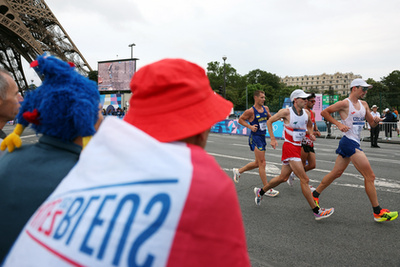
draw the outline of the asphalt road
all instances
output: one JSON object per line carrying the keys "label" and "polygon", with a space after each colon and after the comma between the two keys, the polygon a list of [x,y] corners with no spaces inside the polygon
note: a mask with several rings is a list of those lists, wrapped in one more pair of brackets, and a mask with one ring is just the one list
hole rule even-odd
{"label": "asphalt road", "polygon": [[[334,207],[336,212],[330,217],[320,221],[315,220],[311,210],[300,189],[299,180],[291,187],[284,183],[275,188],[281,192],[276,198],[264,197],[260,206],[255,206],[253,188],[262,185],[257,170],[242,174],[239,182],[236,186],[245,226],[249,254],[253,266],[377,266],[381,265],[392,266],[400,266],[400,218],[394,221],[381,223],[374,222],[372,208],[364,189],[363,178],[351,163],[345,173],[321,194],[320,205],[327,208]],[[398,174],[400,163],[400,145],[380,144],[381,148],[370,148],[370,143],[362,142],[362,148],[368,157],[376,176],[376,187],[381,207],[400,211],[400,179]],[[240,167],[254,159],[254,154],[249,150],[247,137],[242,136],[210,134],[206,149],[219,163],[230,177],[232,167]],[[312,185],[317,186],[321,180],[333,167],[336,157],[335,151],[339,140],[318,138],[315,147],[317,158],[317,167],[308,173]],[[279,141],[279,146],[275,151],[269,146],[266,153],[268,180],[280,173],[281,148],[283,141]],[[230,200],[221,198],[228,206]]]}
{"label": "asphalt road", "polygon": [[[319,221],[315,220],[311,210],[301,192],[298,179],[293,187],[289,187],[285,182],[276,188],[281,193],[275,198],[264,197],[260,206],[255,206],[253,188],[261,185],[257,169],[243,174],[236,187],[241,207],[246,232],[249,255],[253,267],[268,266],[400,266],[400,218],[392,222],[378,223],[374,222],[371,206],[363,187],[363,178],[350,163],[345,173],[321,194],[320,205],[327,208],[334,207],[336,212],[329,218]],[[381,149],[371,148],[369,142],[362,142],[362,148],[368,157],[376,176],[376,187],[381,207],[400,211],[400,144],[379,144]],[[219,163],[229,176],[233,167],[240,167],[254,159],[254,154],[249,150],[247,136],[210,134],[206,149]],[[339,140],[318,138],[316,143],[317,167],[308,173],[312,185],[317,186],[322,177],[332,169],[336,156],[335,151]],[[266,153],[268,179],[279,174],[281,165],[280,161],[282,141],[279,141],[279,146],[275,151],[269,146]],[[38,138],[31,129],[25,129],[22,138],[24,144],[36,142]],[[13,126],[7,125],[4,129],[6,133],[12,132]],[[229,199],[224,199],[222,195],[220,200],[229,205]]]}

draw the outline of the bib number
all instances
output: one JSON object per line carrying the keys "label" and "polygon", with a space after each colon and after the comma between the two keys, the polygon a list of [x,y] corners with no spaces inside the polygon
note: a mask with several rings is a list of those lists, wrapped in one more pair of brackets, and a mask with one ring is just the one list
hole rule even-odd
{"label": "bib number", "polygon": [[306,132],[305,130],[294,130],[293,133],[293,140],[297,142],[298,142],[302,141],[305,136]]}
{"label": "bib number", "polygon": [[266,126],[266,122],[261,122],[259,123],[260,131],[265,131],[267,127]]}

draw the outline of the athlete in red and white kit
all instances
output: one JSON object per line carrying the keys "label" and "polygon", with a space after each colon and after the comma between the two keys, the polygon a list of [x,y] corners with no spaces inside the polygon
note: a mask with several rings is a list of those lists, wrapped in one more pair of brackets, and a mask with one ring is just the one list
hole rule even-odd
{"label": "athlete in red and white kit", "polygon": [[[316,159],[314,147],[314,141],[312,141],[309,134],[307,130],[305,137],[302,141],[301,158],[302,163],[306,172],[315,168],[316,166]],[[307,99],[305,108],[310,112],[311,120],[313,127],[313,133],[316,137],[321,135],[316,124],[315,118],[315,114],[312,110],[316,102],[314,93],[311,93]],[[293,182],[295,177],[295,175],[293,171],[288,178],[287,183],[291,186],[293,186]],[[310,185],[311,191],[316,189]]]}
{"label": "athlete in red and white kit", "polygon": [[333,214],[334,210],[333,208],[327,209],[321,208],[314,202],[309,185],[309,178],[304,169],[301,159],[301,143],[307,131],[309,131],[310,139],[315,142],[315,136],[313,135],[313,131],[310,112],[304,108],[309,94],[306,94],[302,89],[296,89],[290,96],[293,106],[289,108],[281,109],[267,121],[267,125],[271,140],[270,143],[275,150],[278,144],[272,130],[272,123],[279,120],[283,119],[284,125],[284,134],[285,140],[282,149],[282,167],[280,175],[277,176],[270,180],[269,184],[261,188],[254,188],[255,198],[256,205],[259,205],[265,192],[288,180],[289,176],[292,171],[300,178],[301,187],[303,194],[313,211],[316,220],[320,220],[328,217]]}

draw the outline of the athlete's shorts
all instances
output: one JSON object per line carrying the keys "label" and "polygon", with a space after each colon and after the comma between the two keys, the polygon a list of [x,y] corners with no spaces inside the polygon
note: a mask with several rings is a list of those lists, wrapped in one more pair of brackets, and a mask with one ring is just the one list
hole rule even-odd
{"label": "athlete's shorts", "polygon": [[341,155],[343,158],[350,157],[354,154],[356,153],[356,149],[363,151],[360,147],[360,144],[357,142],[348,138],[345,136],[343,136],[340,141],[338,147],[335,153]]}
{"label": "athlete's shorts", "polygon": [[289,163],[289,161],[301,161],[301,146],[296,146],[288,142],[284,142],[283,146],[282,147],[282,156],[281,160],[283,165],[288,165]]}
{"label": "athlete's shorts", "polygon": [[254,135],[252,133],[249,137],[249,144],[251,151],[254,151],[255,147],[256,148],[261,151],[265,151],[266,149],[266,142],[265,135]]}
{"label": "athlete's shorts", "polygon": [[303,147],[304,152],[309,153],[310,153],[310,152],[315,154],[314,147],[312,146],[310,146],[306,144],[302,144],[302,149]]}

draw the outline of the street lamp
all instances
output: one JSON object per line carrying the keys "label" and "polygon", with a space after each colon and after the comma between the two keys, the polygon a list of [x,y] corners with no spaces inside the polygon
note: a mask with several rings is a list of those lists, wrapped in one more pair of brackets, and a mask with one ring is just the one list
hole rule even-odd
{"label": "street lamp", "polygon": [[130,44],[127,46],[131,48],[131,60],[133,57],[133,47],[136,45],[133,43],[131,44]]}
{"label": "street lamp", "polygon": [[224,56],[222,58],[224,61],[224,84],[223,91],[224,97],[226,100],[226,71],[225,62],[227,58],[228,57]]}

